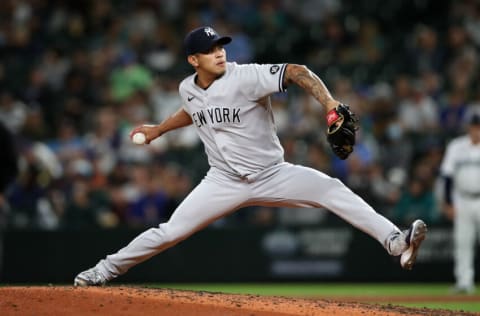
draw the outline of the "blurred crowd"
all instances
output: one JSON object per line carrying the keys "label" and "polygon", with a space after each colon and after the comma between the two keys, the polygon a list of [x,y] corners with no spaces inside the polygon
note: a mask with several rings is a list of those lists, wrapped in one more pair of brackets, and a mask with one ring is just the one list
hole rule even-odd
{"label": "blurred crowd", "polygon": [[[465,131],[465,121],[471,108],[480,107],[479,61],[480,45],[480,0],[433,1],[273,0],[144,0],[93,1],[4,0],[0,2],[0,121],[13,135],[19,154],[19,174],[4,194],[1,212],[9,227],[15,229],[81,229],[148,226],[165,221],[208,169],[206,157],[192,127],[170,133],[146,146],[133,145],[128,136],[131,128],[139,124],[160,122],[182,105],[177,92],[178,83],[192,72],[182,48],[183,37],[190,30],[201,25],[212,25],[219,33],[233,36],[233,42],[226,47],[228,61],[268,63],[284,62],[305,64],[323,79],[336,99],[349,104],[360,120],[357,145],[351,158],[343,162],[333,156],[325,141],[325,121],[322,107],[298,88],[290,87],[288,94],[272,95],[278,132],[285,149],[285,160],[307,165],[339,178],[381,212],[401,226],[418,217],[431,224],[443,222],[438,173],[446,142]],[[214,225],[272,225],[311,224],[337,219],[324,210],[275,209],[252,207],[219,221]]]}

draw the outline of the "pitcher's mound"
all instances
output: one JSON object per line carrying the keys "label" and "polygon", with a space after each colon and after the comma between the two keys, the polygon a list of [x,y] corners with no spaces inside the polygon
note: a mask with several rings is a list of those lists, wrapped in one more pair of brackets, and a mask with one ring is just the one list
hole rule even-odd
{"label": "pitcher's mound", "polygon": [[362,303],[336,302],[322,299],[306,299],[250,295],[229,294],[206,292],[185,291],[166,289],[155,289],[135,287],[95,287],[81,288],[54,286],[45,287],[34,286],[30,287],[0,287],[0,315],[48,315],[52,316],[61,315],[77,316],[90,315],[139,315],[186,316],[190,315],[201,316],[246,316],[319,315],[346,315],[353,316],[378,315],[473,315],[473,314],[436,310],[405,308],[404,307],[375,305]]}

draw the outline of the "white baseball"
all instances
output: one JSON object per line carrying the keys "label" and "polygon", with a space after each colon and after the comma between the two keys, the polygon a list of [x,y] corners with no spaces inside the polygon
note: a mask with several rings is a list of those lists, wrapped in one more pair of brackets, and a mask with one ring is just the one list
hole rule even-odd
{"label": "white baseball", "polygon": [[145,143],[146,139],[146,137],[144,133],[138,132],[132,136],[132,139],[133,143],[140,145]]}

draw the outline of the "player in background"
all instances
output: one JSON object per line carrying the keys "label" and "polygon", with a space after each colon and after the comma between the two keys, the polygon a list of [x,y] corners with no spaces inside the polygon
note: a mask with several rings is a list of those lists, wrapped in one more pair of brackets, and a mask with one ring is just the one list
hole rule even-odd
{"label": "player in background", "polygon": [[468,133],[452,140],[447,146],[441,167],[441,173],[445,182],[444,200],[445,204],[444,209],[448,218],[453,221],[454,259],[454,274],[456,282],[452,292],[470,294],[475,293],[474,278],[474,256],[476,245],[476,236],[480,235],[480,115],[480,111],[472,112],[469,119]]}
{"label": "player in background", "polygon": [[[284,162],[284,152],[276,133],[269,95],[276,92],[284,91],[288,85],[296,84],[312,96],[325,107],[329,128],[335,128],[344,116],[338,114],[344,106],[334,99],[320,78],[305,66],[293,64],[243,65],[227,62],[224,46],[231,41],[231,37],[221,37],[210,27],[201,27],[189,32],[184,41],[188,61],[195,70],[194,74],[184,79],[178,87],[184,106],[160,124],[152,126],[139,126],[132,131],[132,135],[138,132],[146,134],[146,144],[169,131],[186,126],[193,125],[204,145],[210,167],[205,177],[174,211],[169,221],[142,233],[115,254],[109,255],[95,266],[77,275],[73,283],[78,286],[101,285],[127,272],[130,268],[171,247],[220,218],[248,205],[307,207],[311,208],[324,207],[380,242],[391,256],[400,256],[401,267],[411,269],[427,230],[425,223],[420,220],[414,221],[409,229],[403,232],[387,219],[373,210],[368,204],[339,181],[317,170]],[[349,151],[334,150],[343,160],[348,156]]]}

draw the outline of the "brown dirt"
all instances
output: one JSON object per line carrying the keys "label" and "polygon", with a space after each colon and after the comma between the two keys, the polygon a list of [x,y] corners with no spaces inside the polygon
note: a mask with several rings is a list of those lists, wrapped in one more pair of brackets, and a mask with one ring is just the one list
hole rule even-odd
{"label": "brown dirt", "polygon": [[276,316],[298,315],[307,316],[339,315],[360,316],[373,315],[377,316],[418,315],[434,315],[438,316],[451,315],[476,315],[471,313],[444,310],[416,309],[390,305],[380,305],[318,299],[307,299],[250,295],[228,294],[221,293],[185,291],[166,289],[152,289],[136,287],[97,287],[81,288],[54,286],[44,287],[36,286],[22,287],[0,287],[0,315],[6,316],[15,315],[47,315],[51,316],[64,315],[74,316],[87,315],[139,315],[186,316],[190,315],[203,316]]}

